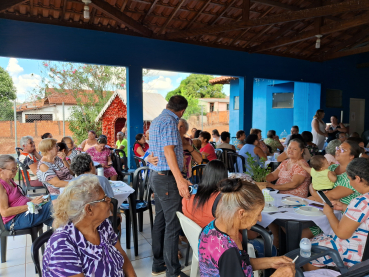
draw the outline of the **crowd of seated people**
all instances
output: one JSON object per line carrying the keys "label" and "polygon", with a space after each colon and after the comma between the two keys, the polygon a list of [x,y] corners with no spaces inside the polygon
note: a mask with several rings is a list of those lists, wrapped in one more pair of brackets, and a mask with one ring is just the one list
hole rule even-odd
{"label": "crowd of seated people", "polygon": [[[178,134],[182,142],[184,165],[182,173],[186,179],[190,180],[193,166],[208,161],[196,194],[182,200],[182,212],[203,229],[199,238],[199,263],[201,276],[252,276],[252,271],[270,268],[277,269],[272,276],[294,276],[296,270],[290,259],[284,256],[261,259],[246,259],[241,240],[240,230],[249,229],[261,219],[261,212],[264,206],[264,197],[259,188],[253,184],[236,179],[228,179],[227,167],[217,157],[214,147],[233,150],[246,159],[246,170],[249,156],[261,166],[270,155],[279,152],[277,168],[266,176],[267,187],[278,190],[281,194],[289,194],[323,203],[317,192],[318,188],[313,181],[317,172],[324,172],[329,178],[332,188],[323,188],[334,207],[324,206],[324,212],[335,235],[324,235],[319,227],[311,227],[302,231],[302,236],[311,239],[313,245],[321,245],[338,250],[345,264],[349,267],[361,261],[362,247],[366,241],[366,235],[369,230],[369,176],[367,172],[369,161],[363,140],[354,133],[348,138],[346,134],[347,128],[337,122],[337,117],[331,117],[331,124],[323,131],[321,127],[324,111],[319,110],[312,122],[312,131],[303,131],[300,135],[298,126],[292,126],[291,133],[283,143],[272,129],[263,141],[261,129],[252,128],[248,137],[243,130],[238,131],[233,142],[229,132],[220,133],[216,129],[209,132],[192,128],[189,136],[189,123],[184,119],[178,119]],[[38,204],[44,201],[42,197],[31,198],[25,197],[13,181],[17,168],[14,158],[7,155],[0,156],[0,213],[6,228],[23,229],[41,224],[52,225],[56,230],[48,243],[44,257],[43,276],[62,276],[66,273],[78,276],[92,276],[96,274],[110,276],[136,276],[133,267],[121,246],[108,220],[110,213],[110,199],[115,195],[108,180],[117,180],[117,172],[111,161],[112,148],[104,135],[97,137],[95,131],[89,131],[87,139],[82,142],[79,150],[71,137],[64,137],[59,143],[47,132],[38,146],[39,154],[31,136],[23,137],[20,142],[23,149],[18,159],[26,165],[27,174],[32,186],[46,186],[52,200],[43,206],[43,212],[33,215],[25,224],[24,220],[28,201]],[[149,157],[157,165],[158,159],[149,149],[149,129],[144,133],[137,134],[133,148],[129,149],[126,133],[118,132],[114,146],[127,154],[130,150],[138,157]],[[305,271],[314,270],[323,266],[335,266],[322,257],[304,266]],[[318,140],[319,146],[315,144],[314,134],[330,138],[322,150],[321,136]],[[274,236],[274,244],[278,247],[278,229],[272,223],[269,227]],[[96,176],[96,170],[93,162],[98,162],[104,169],[104,176]],[[213,251],[216,241],[227,241],[222,247],[222,251]],[[97,265],[100,255],[109,257],[109,267],[103,262]],[[333,209],[344,212],[341,221],[334,216]],[[104,254],[95,247],[104,243]],[[90,269],[93,263],[99,267],[93,274]],[[61,251],[69,257],[67,262],[61,258]],[[249,232],[249,238],[257,235]],[[240,173],[244,169],[238,164]]]}

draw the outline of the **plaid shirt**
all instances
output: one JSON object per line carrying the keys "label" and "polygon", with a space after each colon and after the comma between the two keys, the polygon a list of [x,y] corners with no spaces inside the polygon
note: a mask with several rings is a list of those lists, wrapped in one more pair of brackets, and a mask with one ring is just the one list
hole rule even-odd
{"label": "plaid shirt", "polygon": [[150,169],[157,171],[161,171],[170,170],[170,169],[164,154],[164,146],[175,145],[174,150],[177,160],[180,171],[184,170],[183,169],[183,151],[182,140],[178,128],[179,117],[171,111],[165,108],[160,115],[151,122],[150,129],[150,151],[154,156],[159,158],[157,166],[151,164],[149,165]]}

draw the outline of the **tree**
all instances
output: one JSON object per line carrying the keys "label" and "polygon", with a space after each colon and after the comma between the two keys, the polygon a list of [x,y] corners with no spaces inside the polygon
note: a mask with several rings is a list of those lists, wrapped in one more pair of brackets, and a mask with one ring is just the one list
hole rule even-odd
{"label": "tree", "polygon": [[185,79],[181,81],[179,87],[174,90],[167,93],[166,98],[167,102],[173,95],[181,95],[185,97],[188,101],[188,106],[185,113],[183,117],[186,119],[188,119],[190,115],[199,115],[201,112],[201,107],[199,106],[198,99],[201,98],[224,98],[227,96],[222,92],[223,86],[219,84],[215,85],[211,85],[208,81],[215,78],[210,75],[191,74]]}
{"label": "tree", "polygon": [[4,68],[0,67],[0,121],[6,121],[14,118],[13,112],[13,106],[12,102],[9,101],[11,100],[15,100],[16,98],[16,89],[14,85],[13,81],[9,74]]}
{"label": "tree", "polygon": [[71,108],[70,123],[69,128],[74,133],[73,137],[79,143],[86,139],[89,130],[95,130],[97,134],[101,134],[101,122],[95,122],[95,119],[108,100],[116,89],[124,89],[126,81],[126,71],[124,67],[115,67],[99,65],[53,62],[43,61],[41,67],[41,73],[42,77],[41,84],[34,92],[37,97],[47,97],[47,88],[54,88],[57,93],[66,94],[68,90],[76,100],[77,104]]}

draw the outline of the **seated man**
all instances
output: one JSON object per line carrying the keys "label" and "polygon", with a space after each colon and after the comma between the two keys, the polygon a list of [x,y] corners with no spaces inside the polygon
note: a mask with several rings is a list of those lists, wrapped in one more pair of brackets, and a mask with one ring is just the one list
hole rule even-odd
{"label": "seated man", "polygon": [[291,134],[287,135],[285,142],[283,144],[286,146],[288,146],[290,140],[292,135],[297,134],[299,134],[299,127],[297,126],[292,126],[291,129]]}
{"label": "seated man", "polygon": [[25,136],[20,139],[20,144],[23,149],[24,150],[20,153],[19,160],[21,162],[26,166],[27,172],[22,172],[23,176],[23,178],[25,178],[24,174],[27,174],[30,181],[30,185],[36,187],[41,187],[43,186],[42,182],[39,181],[36,174],[37,174],[37,168],[39,160],[42,158],[41,156],[36,150],[35,144],[32,136]]}
{"label": "seated man", "polygon": [[230,149],[236,151],[236,149],[234,145],[229,144],[230,140],[230,133],[225,131],[223,133],[222,131],[220,138],[221,136],[221,141],[223,142],[216,147],[221,148]]}
{"label": "seated man", "polygon": [[[88,174],[92,174],[96,175],[96,169],[94,165],[90,155],[83,153],[74,157],[70,166],[72,171],[78,176],[74,178],[71,181],[78,179],[82,176]],[[111,186],[108,179],[106,177],[102,176],[97,176],[99,180],[101,186],[107,196],[111,198],[114,197],[114,194]]]}

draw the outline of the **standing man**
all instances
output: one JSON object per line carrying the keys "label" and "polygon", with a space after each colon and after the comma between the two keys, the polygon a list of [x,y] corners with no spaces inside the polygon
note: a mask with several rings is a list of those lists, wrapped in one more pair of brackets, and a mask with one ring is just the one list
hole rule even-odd
{"label": "standing man", "polygon": [[[189,277],[182,272],[178,257],[178,244],[180,224],[175,212],[181,211],[181,205],[182,197],[189,199],[190,196],[188,186],[192,184],[183,177],[183,150],[182,139],[178,130],[178,125],[179,119],[183,116],[188,104],[187,100],[182,96],[177,95],[170,98],[166,108],[158,117],[153,120],[150,127],[150,152],[159,159],[157,165],[150,164],[149,167],[153,170],[150,174],[150,184],[155,194],[155,206],[156,214],[152,234],[152,248],[154,256],[153,260],[152,271],[152,275],[158,275],[165,272],[167,277]],[[194,148],[189,144],[184,147],[189,151],[194,151]]]}

